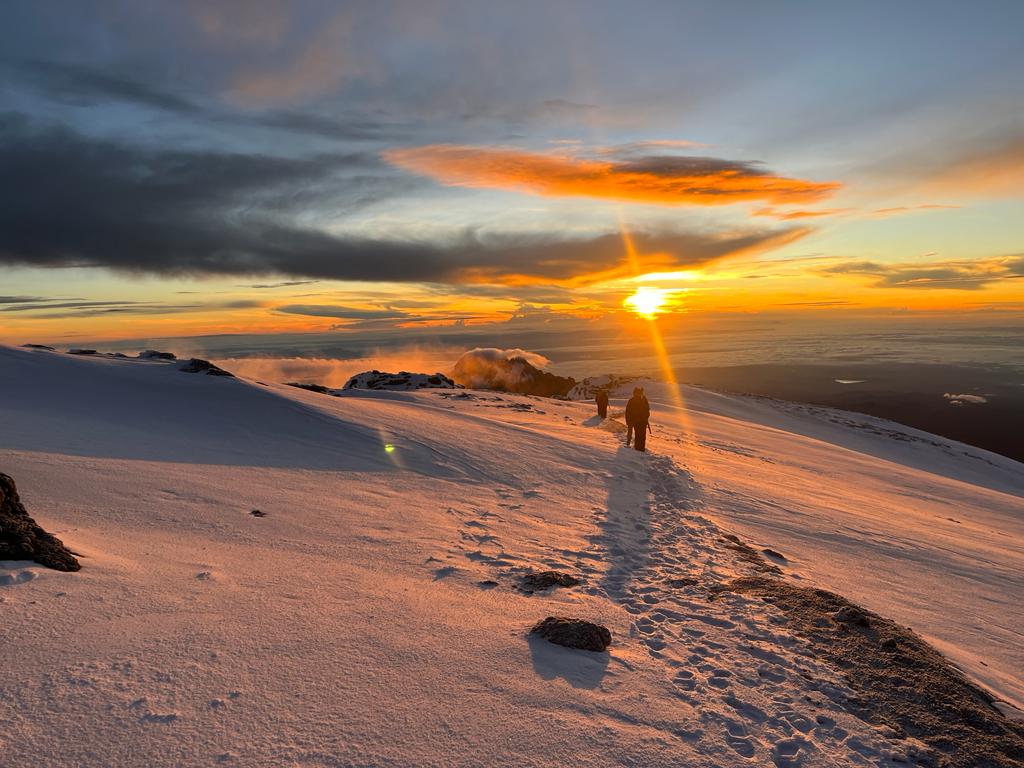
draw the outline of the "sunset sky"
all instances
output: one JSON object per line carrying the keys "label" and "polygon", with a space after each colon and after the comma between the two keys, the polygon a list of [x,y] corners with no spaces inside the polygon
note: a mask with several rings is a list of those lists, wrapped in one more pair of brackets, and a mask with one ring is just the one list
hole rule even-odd
{"label": "sunset sky", "polygon": [[428,325],[629,318],[643,309],[694,318],[731,313],[777,313],[812,324],[816,317],[917,312],[931,316],[1024,312],[1024,2],[524,2],[15,2],[0,10],[0,341],[137,338],[221,333],[388,329]]}

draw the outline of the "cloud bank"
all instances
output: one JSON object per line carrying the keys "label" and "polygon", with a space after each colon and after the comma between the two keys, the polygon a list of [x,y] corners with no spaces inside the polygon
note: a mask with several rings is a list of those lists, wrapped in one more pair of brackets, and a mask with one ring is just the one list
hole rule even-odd
{"label": "cloud bank", "polygon": [[[316,213],[326,209],[333,215],[388,198],[402,182],[372,156],[356,152],[292,157],[181,148],[170,150],[89,137],[65,128],[40,127],[17,115],[0,116],[0,172],[6,181],[0,193],[0,265],[104,267],[129,272],[186,275],[275,275],[312,279],[456,283],[570,281],[622,267],[623,247],[618,232],[573,239],[560,234],[491,235],[476,229],[463,229],[443,239],[416,240],[336,234],[315,226]],[[668,232],[637,233],[634,238],[644,266],[664,268],[705,264],[727,256],[780,245],[803,235],[807,230],[766,228],[729,232],[688,233]]]}

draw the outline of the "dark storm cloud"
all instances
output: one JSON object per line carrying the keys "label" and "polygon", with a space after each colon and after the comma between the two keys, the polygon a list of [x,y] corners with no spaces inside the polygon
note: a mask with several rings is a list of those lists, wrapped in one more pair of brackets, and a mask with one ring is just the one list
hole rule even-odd
{"label": "dark storm cloud", "polygon": [[[38,128],[19,115],[0,117],[0,263],[41,267],[97,266],[126,271],[166,274],[285,275],[300,278],[381,281],[484,282],[512,275],[559,280],[611,268],[622,262],[623,246],[618,233],[577,241],[555,236],[486,238],[471,229],[442,242],[345,237],[292,223],[298,211],[308,216],[311,203],[332,214],[385,198],[399,181],[378,166],[376,158],[357,153],[315,155],[303,158],[193,150],[160,150],[86,137],[65,128]],[[658,267],[702,264],[733,253],[792,240],[801,230],[768,230],[737,234],[639,234],[634,238],[641,253],[657,254]]]}

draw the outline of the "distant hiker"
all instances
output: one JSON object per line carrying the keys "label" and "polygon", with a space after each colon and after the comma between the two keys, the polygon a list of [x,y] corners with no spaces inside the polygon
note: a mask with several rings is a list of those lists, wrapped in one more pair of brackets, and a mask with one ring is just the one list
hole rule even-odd
{"label": "distant hiker", "polygon": [[607,412],[609,401],[608,393],[604,390],[598,390],[595,395],[595,401],[597,406],[598,414],[601,419],[607,419]]}
{"label": "distant hiker", "polygon": [[625,416],[627,427],[627,433],[626,446],[633,442],[635,449],[639,451],[645,451],[646,439],[649,430],[650,406],[642,387],[635,387],[632,396],[627,403],[625,411]]}

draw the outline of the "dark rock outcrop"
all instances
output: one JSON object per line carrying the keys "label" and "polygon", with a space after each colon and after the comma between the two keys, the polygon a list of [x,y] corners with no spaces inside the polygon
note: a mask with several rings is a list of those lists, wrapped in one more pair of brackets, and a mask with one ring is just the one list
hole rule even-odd
{"label": "dark rock outcrop", "polygon": [[455,382],[468,388],[489,390],[546,397],[565,397],[576,383],[573,378],[561,377],[540,369],[522,357],[502,358],[483,358],[466,352],[456,363],[450,375]]}
{"label": "dark rock outcrop", "polygon": [[551,616],[537,623],[531,630],[531,634],[536,634],[552,643],[566,647],[580,649],[595,652],[604,652],[612,641],[611,633],[608,629],[600,625],[581,619]]}
{"label": "dark rock outcrop", "polygon": [[519,590],[527,594],[531,594],[549,589],[556,586],[567,587],[576,586],[580,583],[578,579],[568,574],[555,571],[544,571],[526,574],[520,581]]}
{"label": "dark rock outcrop", "polygon": [[352,376],[342,388],[347,390],[356,389],[406,391],[424,389],[454,389],[458,386],[450,378],[440,373],[430,374],[401,371],[397,373],[391,373],[372,370]]}
{"label": "dark rock outcrop", "polygon": [[59,539],[43,530],[28,514],[20,500],[14,481],[10,476],[0,473],[0,560],[32,560],[44,566],[62,571],[78,571],[81,566],[75,557]]}
{"label": "dark rock outcrop", "polygon": [[68,354],[77,355],[96,355],[98,350],[92,349],[76,348],[68,349]]}
{"label": "dark rock outcrop", "polygon": [[334,391],[330,388],[323,385],[312,383],[289,382],[285,385],[321,394],[329,395],[333,395]]}
{"label": "dark rock outcrop", "polygon": [[143,359],[168,360],[172,361],[177,359],[174,353],[155,350],[146,350],[139,353],[138,358]]}
{"label": "dark rock outcrop", "polygon": [[179,370],[188,373],[199,373],[214,376],[234,377],[234,375],[226,370],[222,369],[210,362],[202,359],[192,358],[179,367]]}
{"label": "dark rock outcrop", "polygon": [[950,768],[1018,768],[1024,764],[1024,723],[1008,718],[995,707],[992,695],[976,687],[945,657],[910,630],[830,592],[788,583],[776,577],[755,576],[735,579],[716,590],[760,597],[785,615],[788,628],[802,638],[813,658],[840,671],[856,695],[846,701],[852,712],[870,724],[887,727],[925,743],[934,753],[933,759],[918,760],[916,764]]}
{"label": "dark rock outcrop", "polygon": [[30,343],[22,344],[23,348],[31,349],[36,349],[48,351],[57,351],[53,347],[41,344]]}

